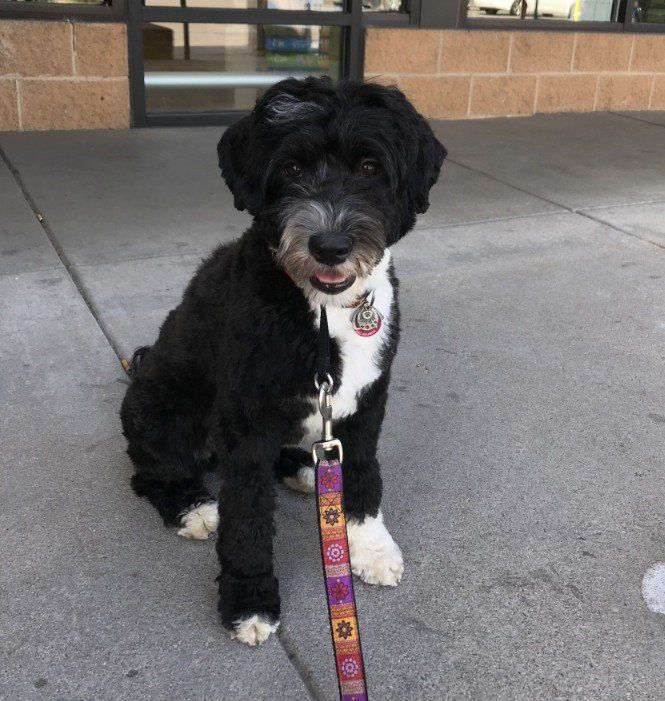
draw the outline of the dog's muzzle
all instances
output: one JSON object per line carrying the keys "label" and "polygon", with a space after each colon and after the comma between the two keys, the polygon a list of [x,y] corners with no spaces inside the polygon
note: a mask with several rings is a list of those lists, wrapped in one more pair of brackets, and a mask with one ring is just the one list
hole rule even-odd
{"label": "dog's muzzle", "polygon": [[288,199],[281,205],[281,217],[283,229],[280,242],[275,252],[276,260],[297,284],[310,283],[306,286],[326,295],[337,295],[350,289],[358,279],[368,276],[385,249],[385,235],[379,213],[363,202],[339,196],[332,201],[309,197],[305,199]]}
{"label": "dog's muzzle", "polygon": [[310,253],[317,262],[330,268],[316,273],[310,277],[310,282],[316,289],[329,294],[337,294],[349,288],[355,280],[355,275],[335,270],[335,266],[340,265],[346,261],[353,247],[353,242],[348,235],[341,233],[322,233],[313,235],[309,238],[308,247]]}

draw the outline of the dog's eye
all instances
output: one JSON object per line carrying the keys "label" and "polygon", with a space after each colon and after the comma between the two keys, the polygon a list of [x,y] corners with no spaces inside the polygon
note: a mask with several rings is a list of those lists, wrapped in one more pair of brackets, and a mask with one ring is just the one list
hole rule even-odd
{"label": "dog's eye", "polygon": [[289,163],[284,166],[284,172],[287,177],[292,178],[297,178],[302,174],[302,170],[299,164],[295,163]]}
{"label": "dog's eye", "polygon": [[363,161],[361,168],[361,173],[363,177],[369,177],[367,178],[375,177],[379,172],[379,166],[376,162],[370,161]]}

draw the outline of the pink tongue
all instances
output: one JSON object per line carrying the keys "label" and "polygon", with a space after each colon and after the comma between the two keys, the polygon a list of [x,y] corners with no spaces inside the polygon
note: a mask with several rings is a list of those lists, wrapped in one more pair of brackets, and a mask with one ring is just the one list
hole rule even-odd
{"label": "pink tongue", "polygon": [[316,278],[321,282],[327,284],[335,284],[344,282],[348,277],[342,273],[335,272],[331,271],[332,272],[320,272],[316,274]]}

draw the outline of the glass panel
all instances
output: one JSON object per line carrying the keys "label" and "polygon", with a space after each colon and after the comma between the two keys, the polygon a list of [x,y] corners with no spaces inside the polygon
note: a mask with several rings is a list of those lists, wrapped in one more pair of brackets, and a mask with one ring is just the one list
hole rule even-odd
{"label": "glass panel", "polygon": [[36,3],[51,4],[84,5],[112,6],[112,0],[8,0],[11,2],[18,2],[24,5],[28,3],[32,4]]}
{"label": "glass panel", "polygon": [[489,18],[493,17],[502,18],[512,16],[518,19],[546,19],[577,21],[618,21],[619,0],[468,0],[468,18]]}
{"label": "glass panel", "polygon": [[362,6],[364,11],[391,12],[405,12],[407,9],[407,0],[362,0]]}
{"label": "glass panel", "polygon": [[183,23],[148,23],[143,27],[143,51],[145,63],[146,104],[148,113],[195,112],[251,109],[259,96],[271,85],[286,77],[327,74],[337,81],[341,76],[341,58],[343,54],[343,28],[322,26],[255,25]]}
{"label": "glass panel", "polygon": [[629,0],[628,7],[632,13],[632,23],[665,23],[665,0]]}
{"label": "glass panel", "polygon": [[343,0],[145,0],[145,6],[158,6],[200,8],[248,9],[304,10],[319,11],[343,11]]}
{"label": "glass panel", "polygon": [[[310,10],[315,11],[344,11],[344,0],[145,0],[145,6],[192,7],[250,9]],[[364,11],[406,11],[407,0],[362,0],[362,6]]]}

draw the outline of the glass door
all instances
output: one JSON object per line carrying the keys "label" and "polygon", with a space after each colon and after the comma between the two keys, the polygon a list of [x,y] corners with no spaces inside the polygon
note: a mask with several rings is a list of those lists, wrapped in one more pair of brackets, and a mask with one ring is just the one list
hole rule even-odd
{"label": "glass door", "polygon": [[347,76],[360,77],[362,73],[361,34],[362,0],[142,0],[130,0],[129,17],[129,44],[133,126],[213,124],[230,123],[252,108],[257,98],[272,84],[290,76],[329,75],[335,82]]}

